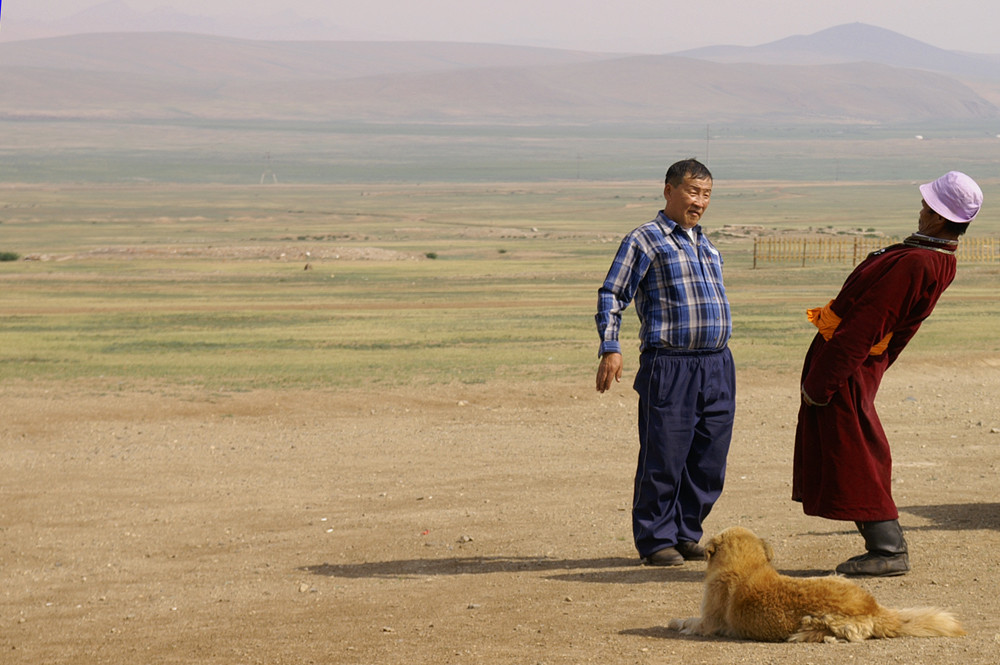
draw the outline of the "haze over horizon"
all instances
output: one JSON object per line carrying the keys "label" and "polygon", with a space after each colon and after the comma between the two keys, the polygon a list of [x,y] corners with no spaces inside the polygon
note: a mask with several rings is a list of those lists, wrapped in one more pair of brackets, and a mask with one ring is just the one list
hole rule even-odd
{"label": "haze over horizon", "polygon": [[778,0],[747,3],[740,0],[717,0],[711,3],[674,5],[658,0],[607,3],[602,0],[547,0],[509,0],[502,4],[480,0],[370,0],[364,3],[316,0],[288,0],[279,7],[261,0],[37,0],[32,3],[6,4],[0,17],[0,40],[26,39],[78,32],[176,30],[255,39],[300,40],[444,41],[539,46],[566,49],[639,53],[667,53],[713,45],[756,46],[792,36],[810,34],[842,24],[858,22],[884,28],[943,49],[988,54],[1000,53],[996,43],[993,5],[975,0],[930,1],[915,3],[910,0],[846,0],[836,3]]}

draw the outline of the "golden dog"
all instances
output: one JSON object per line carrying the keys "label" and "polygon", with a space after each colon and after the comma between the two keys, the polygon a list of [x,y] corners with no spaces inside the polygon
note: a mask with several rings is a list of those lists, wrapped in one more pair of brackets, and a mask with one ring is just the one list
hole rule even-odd
{"label": "golden dog", "polygon": [[769,545],[746,528],[732,527],[712,538],[706,547],[708,558],[701,617],[671,620],[668,627],[686,634],[723,636],[764,641],[815,642],[854,641],[904,636],[960,636],[966,633],[951,614],[935,608],[891,609],[880,606],[871,594],[844,577],[794,578],[779,574],[770,563],[773,553]]}

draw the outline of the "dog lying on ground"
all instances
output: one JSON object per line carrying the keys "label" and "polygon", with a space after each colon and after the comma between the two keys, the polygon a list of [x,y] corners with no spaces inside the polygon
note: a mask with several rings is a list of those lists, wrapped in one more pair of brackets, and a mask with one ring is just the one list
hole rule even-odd
{"label": "dog lying on ground", "polygon": [[856,584],[842,577],[794,578],[779,574],[770,563],[773,553],[769,545],[749,530],[741,527],[731,527],[712,538],[706,547],[708,557],[701,617],[671,620],[668,627],[686,634],[723,636],[762,641],[814,642],[861,641],[869,638],[953,636],[966,634],[952,614],[934,608],[892,609],[879,605],[873,596]]}

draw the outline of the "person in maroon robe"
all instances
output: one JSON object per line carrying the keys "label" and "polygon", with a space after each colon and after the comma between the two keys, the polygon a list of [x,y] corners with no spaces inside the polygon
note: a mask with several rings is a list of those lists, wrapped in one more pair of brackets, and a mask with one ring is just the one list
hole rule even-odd
{"label": "person in maroon robe", "polygon": [[917,231],[901,243],[873,252],[849,275],[837,297],[827,305],[808,311],[809,318],[819,329],[806,355],[801,377],[801,402],[795,436],[792,499],[802,503],[804,514],[854,522],[865,541],[866,552],[837,566],[836,572],[846,575],[888,576],[905,574],[910,568],[907,548],[891,492],[891,452],[873,403],[884,371],[892,365],[955,276],[957,243],[982,205],[982,190],[969,176],[954,170],[919,188],[923,198]]}

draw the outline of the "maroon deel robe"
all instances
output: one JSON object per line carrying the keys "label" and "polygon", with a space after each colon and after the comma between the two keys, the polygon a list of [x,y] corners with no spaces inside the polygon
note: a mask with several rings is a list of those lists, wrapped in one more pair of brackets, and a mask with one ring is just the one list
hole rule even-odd
{"label": "maroon deel robe", "polygon": [[[871,254],[850,274],[830,308],[842,319],[829,342],[817,333],[806,355],[801,383],[812,401],[830,404],[820,407],[800,406],[795,438],[792,499],[803,504],[804,513],[837,520],[874,521],[898,519],[898,512],[891,495],[892,462],[888,442],[873,404],[883,374],[907,344],[955,276],[956,262],[954,254],[911,244],[913,236],[904,243]],[[886,351],[876,356],[869,355],[871,347],[891,331],[892,338]]]}

